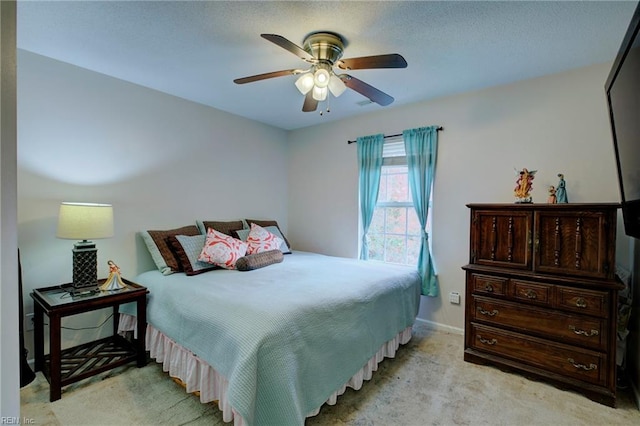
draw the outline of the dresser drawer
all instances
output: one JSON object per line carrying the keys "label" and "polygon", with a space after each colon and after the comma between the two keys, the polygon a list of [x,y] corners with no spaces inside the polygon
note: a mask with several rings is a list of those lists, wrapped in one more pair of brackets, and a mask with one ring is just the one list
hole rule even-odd
{"label": "dresser drawer", "polygon": [[473,323],[471,323],[471,347],[480,351],[512,359],[518,362],[597,385],[606,385],[607,358],[606,354],[585,350],[578,349],[570,346],[491,327]]}
{"label": "dresser drawer", "polygon": [[603,317],[608,317],[609,307],[608,293],[603,291],[580,289],[569,287],[557,286],[557,300],[558,308],[570,310],[576,312]]}
{"label": "dresser drawer", "polygon": [[536,283],[514,279],[511,282],[511,294],[514,299],[542,305],[551,306],[553,290],[554,286],[540,283]]}
{"label": "dresser drawer", "polygon": [[490,276],[477,274],[472,274],[472,279],[473,291],[476,293],[481,293],[497,295],[505,295],[508,280],[504,278]]}
{"label": "dresser drawer", "polygon": [[599,350],[606,350],[608,339],[608,322],[603,319],[572,314],[485,297],[473,295],[472,300],[473,311],[471,320],[520,330],[527,333],[533,333],[542,337]]}

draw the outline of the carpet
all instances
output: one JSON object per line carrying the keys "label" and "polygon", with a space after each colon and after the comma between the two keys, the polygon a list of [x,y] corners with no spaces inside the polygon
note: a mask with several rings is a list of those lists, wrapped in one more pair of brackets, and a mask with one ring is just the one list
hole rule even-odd
{"label": "carpet", "polygon": [[[406,345],[401,346],[394,359],[385,359],[371,380],[358,391],[348,389],[334,406],[324,405],[318,415],[307,419],[307,426],[336,425],[408,425],[640,425],[640,413],[629,391],[619,391],[618,408],[614,409],[594,402],[574,392],[560,390],[546,383],[533,381],[492,367],[475,365],[463,361],[464,336],[434,330],[421,323],[414,325],[413,339]],[[41,425],[223,425],[222,416],[215,403],[201,404],[196,396],[188,394],[161,369],[161,365],[151,362],[145,367],[125,366],[63,388],[62,399],[49,403],[49,385],[39,372],[35,381],[21,390],[21,416]]]}

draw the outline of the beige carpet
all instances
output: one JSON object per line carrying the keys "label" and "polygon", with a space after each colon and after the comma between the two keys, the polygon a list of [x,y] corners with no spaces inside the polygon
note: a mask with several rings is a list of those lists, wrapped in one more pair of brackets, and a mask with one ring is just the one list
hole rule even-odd
{"label": "beige carpet", "polygon": [[[618,409],[606,407],[577,394],[489,367],[463,362],[463,336],[428,329],[423,325],[415,325],[412,341],[400,349],[395,358],[383,361],[371,381],[365,383],[360,391],[347,390],[335,406],[324,406],[318,416],[306,420],[308,425],[640,425],[640,414],[628,391],[620,392]],[[21,416],[40,425],[223,425],[221,413],[214,404],[201,404],[196,396],[187,394],[164,373],[159,365],[152,362],[144,368],[124,367],[63,388],[62,399],[52,403],[48,403],[49,385],[39,372],[35,381],[21,390]]]}

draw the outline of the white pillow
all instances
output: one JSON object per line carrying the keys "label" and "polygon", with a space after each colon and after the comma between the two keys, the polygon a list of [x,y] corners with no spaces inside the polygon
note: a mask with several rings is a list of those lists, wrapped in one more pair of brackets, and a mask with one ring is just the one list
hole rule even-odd
{"label": "white pillow", "polygon": [[235,265],[236,261],[247,253],[247,243],[217,231],[209,227],[203,249],[198,257],[198,261],[210,263],[226,269],[235,269]]}
{"label": "white pillow", "polygon": [[260,226],[254,223],[252,223],[246,242],[247,244],[247,254],[252,254],[259,253],[280,248],[284,242],[284,240]]}
{"label": "white pillow", "polygon": [[[281,250],[283,254],[291,254],[291,250],[287,243],[287,242],[281,232],[277,226],[263,226],[263,228],[275,235],[283,240],[283,242],[279,248],[280,252]],[[250,231],[250,229],[242,229],[235,232],[241,240],[246,242]]]}

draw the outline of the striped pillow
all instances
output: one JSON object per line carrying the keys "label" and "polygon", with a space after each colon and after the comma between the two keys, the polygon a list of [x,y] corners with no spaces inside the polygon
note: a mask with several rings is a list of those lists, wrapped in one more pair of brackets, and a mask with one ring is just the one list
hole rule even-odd
{"label": "striped pillow", "polygon": [[168,230],[149,230],[140,232],[141,235],[150,253],[155,264],[162,274],[168,275],[182,270],[180,263],[176,257],[171,247],[168,238],[177,235],[183,235],[192,236],[201,234],[196,225],[190,225],[174,229]]}

